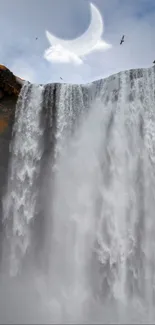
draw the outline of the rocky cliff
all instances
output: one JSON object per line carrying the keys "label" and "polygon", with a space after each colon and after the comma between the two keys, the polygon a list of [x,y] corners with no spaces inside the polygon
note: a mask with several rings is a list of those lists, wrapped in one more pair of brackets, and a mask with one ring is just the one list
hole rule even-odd
{"label": "rocky cliff", "polygon": [[2,202],[1,200],[3,195],[4,189],[6,182],[7,173],[9,158],[9,146],[11,138],[12,131],[12,127],[14,122],[14,117],[16,104],[20,90],[22,85],[14,75],[4,66],[0,65],[0,231],[2,230],[1,223],[2,217],[1,219],[2,211]]}

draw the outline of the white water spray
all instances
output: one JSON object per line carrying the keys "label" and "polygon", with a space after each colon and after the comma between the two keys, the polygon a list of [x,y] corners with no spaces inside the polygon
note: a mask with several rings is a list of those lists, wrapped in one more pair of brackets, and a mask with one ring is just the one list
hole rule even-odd
{"label": "white water spray", "polygon": [[43,87],[39,86],[32,86],[28,84],[25,84],[22,90],[21,97],[17,106],[14,130],[14,138],[11,147],[11,151],[12,155],[11,159],[7,193],[5,197],[3,205],[4,213],[4,221],[6,224],[6,233],[10,243],[10,247],[11,251],[10,256],[11,261],[10,268],[11,274],[15,274],[19,271],[21,259],[26,253],[28,248],[31,244],[30,225],[35,213],[37,192],[36,181],[40,171],[40,160],[42,156],[42,139],[43,131],[41,127],[41,111]]}
{"label": "white water spray", "polygon": [[[37,270],[41,275],[42,282],[37,280],[37,274],[32,274],[39,285],[43,308],[38,311],[46,313],[45,322],[54,323],[81,323],[85,322],[94,323],[133,323],[154,322],[155,318],[154,308],[155,302],[155,258],[154,254],[155,240],[155,221],[154,217],[155,205],[155,175],[154,171],[155,163],[155,108],[155,74],[153,69],[147,69],[121,73],[104,81],[99,81],[87,86],[56,85],[57,97],[55,97],[56,106],[55,123],[55,136],[54,153],[50,161],[52,172],[49,173],[49,182],[51,182],[51,192],[47,192],[47,196],[51,203],[48,217],[41,215],[50,235],[45,246],[44,255],[49,255],[48,271]],[[18,119],[16,127],[26,121],[29,129],[29,122],[35,132],[33,158],[29,162],[33,171],[39,172],[39,162],[41,157],[40,142],[43,135],[38,122],[32,125],[24,110],[22,119]],[[17,215],[13,212],[12,219],[17,228],[22,230],[25,239],[24,244],[28,242],[31,250],[30,232],[31,228],[29,220],[34,218],[35,209],[30,203],[31,209],[20,211]],[[12,156],[11,166],[15,166],[10,174],[14,176],[14,190],[15,196],[20,198],[20,192],[18,186],[18,173],[25,170],[25,160],[33,146],[27,146],[27,138],[23,136],[23,147],[27,148],[26,155],[23,160],[19,160],[19,155]],[[31,203],[32,194],[36,194],[35,177],[31,177],[31,183],[21,182],[24,193],[32,193],[27,202]],[[7,202],[11,202],[12,211],[17,212],[17,201],[12,202],[12,188],[10,184],[7,194]],[[8,226],[11,231],[11,240],[12,245],[21,239],[9,222]],[[33,93],[39,95],[39,108],[41,102],[42,92],[40,87],[33,89],[30,104],[34,101]],[[18,136],[14,141],[17,152],[22,151]],[[5,204],[5,221],[9,210]],[[34,156],[38,159],[37,165]],[[31,112],[34,117],[33,107]],[[51,103],[51,112],[53,108]]]}

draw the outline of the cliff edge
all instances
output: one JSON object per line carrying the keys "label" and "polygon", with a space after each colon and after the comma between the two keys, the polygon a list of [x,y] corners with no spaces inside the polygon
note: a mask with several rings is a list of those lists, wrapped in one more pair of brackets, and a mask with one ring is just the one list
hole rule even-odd
{"label": "cliff edge", "polygon": [[0,65],[0,233],[2,230],[2,217],[1,219],[2,204],[1,199],[3,195],[6,182],[7,178],[7,174],[9,158],[9,145],[11,140],[12,132],[12,128],[14,121],[16,103],[23,83],[23,80],[15,76],[9,69],[2,65]]}

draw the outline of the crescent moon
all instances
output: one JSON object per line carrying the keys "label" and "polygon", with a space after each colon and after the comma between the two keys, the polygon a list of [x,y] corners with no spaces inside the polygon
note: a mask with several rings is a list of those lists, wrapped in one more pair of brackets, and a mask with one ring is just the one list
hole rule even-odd
{"label": "crescent moon", "polygon": [[[73,40],[63,40],[60,38],[55,37],[55,36],[48,31],[46,31],[46,36],[51,46],[56,45],[60,45],[63,47],[79,56],[83,56],[89,53],[96,45],[101,39],[101,37],[103,33],[104,28],[103,21],[102,17],[98,9],[91,3],[90,5],[91,9],[91,21],[89,26],[87,30],[79,37]],[[104,41],[105,46],[106,48],[106,44]]]}

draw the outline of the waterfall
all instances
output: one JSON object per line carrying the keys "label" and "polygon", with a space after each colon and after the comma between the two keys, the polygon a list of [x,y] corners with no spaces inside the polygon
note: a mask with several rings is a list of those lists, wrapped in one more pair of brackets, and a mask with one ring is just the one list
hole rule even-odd
{"label": "waterfall", "polygon": [[[4,240],[4,257],[10,261],[4,267],[16,276],[8,281],[22,285],[23,290],[18,296],[18,301],[25,297],[25,291],[29,286],[28,297],[33,296],[33,317],[29,304],[25,306],[25,316],[21,315],[20,322],[26,322],[29,313],[29,322],[62,323],[153,323],[155,319],[155,219],[155,100],[155,69],[151,68],[125,71],[111,77],[85,85],[52,84],[43,86],[24,84],[17,105],[10,157],[10,164],[6,194],[3,200]],[[7,311],[18,309],[11,301]],[[18,320],[10,311],[14,324]],[[32,265],[31,270],[27,271],[27,265]],[[0,298],[0,314],[2,308]],[[35,255],[39,256],[39,262]]]}
{"label": "waterfall", "polygon": [[40,118],[43,88],[40,86],[32,86],[26,83],[23,88],[17,105],[13,138],[11,145],[11,157],[7,193],[4,199],[4,221],[6,224],[7,237],[9,238],[11,251],[10,256],[11,262],[10,269],[11,273],[16,273],[18,270],[20,261],[27,251],[31,240],[31,233],[30,224],[35,215],[35,211],[37,192],[37,180],[40,170],[40,162],[42,155],[42,137],[43,131],[40,126],[41,124]]}

